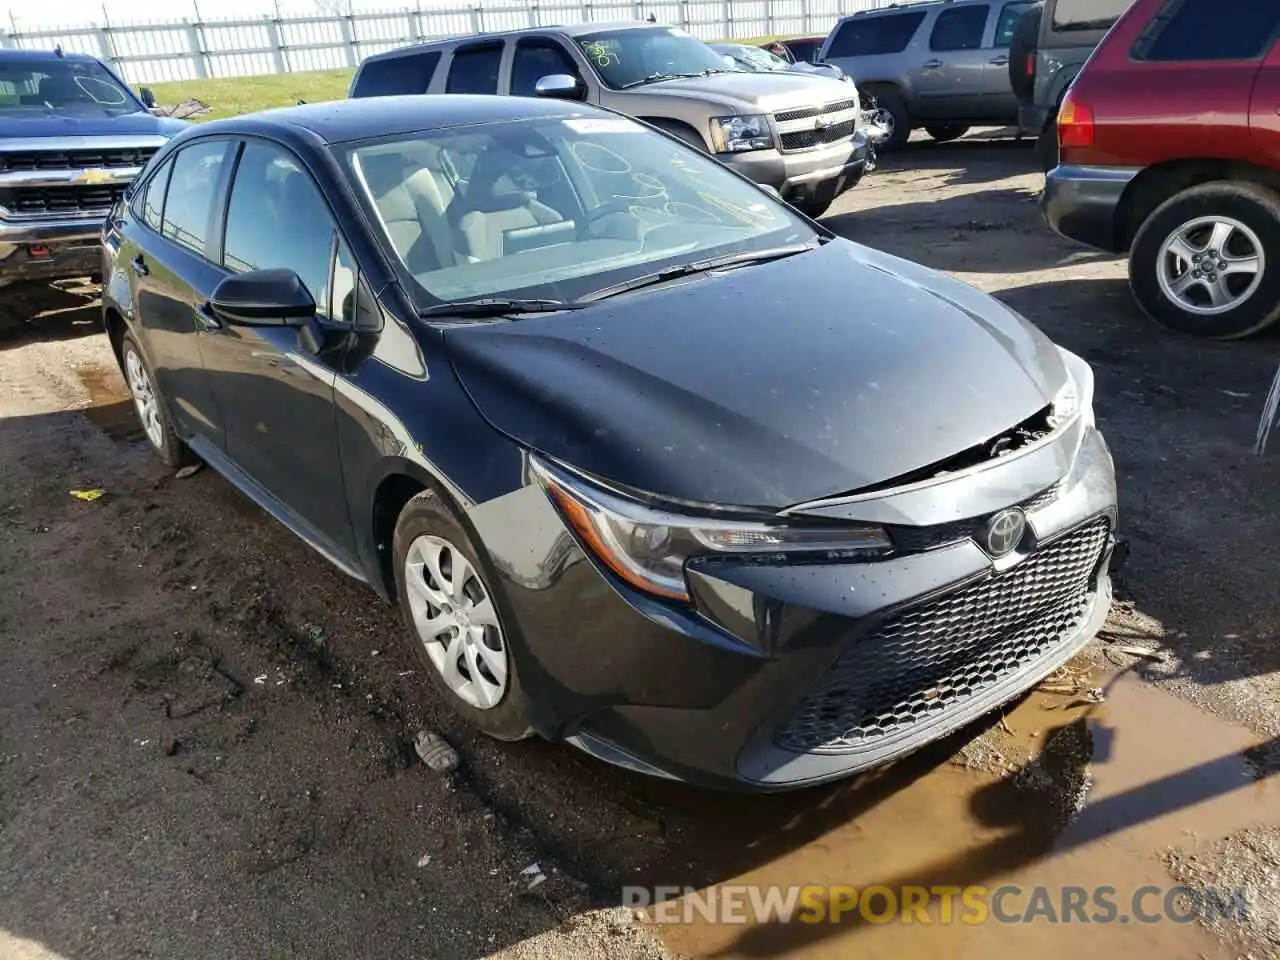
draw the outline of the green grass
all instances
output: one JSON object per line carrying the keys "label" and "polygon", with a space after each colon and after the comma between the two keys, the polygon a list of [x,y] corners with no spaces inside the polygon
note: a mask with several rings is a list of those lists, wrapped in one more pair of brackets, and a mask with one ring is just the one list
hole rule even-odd
{"label": "green grass", "polygon": [[199,121],[212,120],[277,107],[292,106],[299,99],[316,102],[345,98],[352,74],[350,70],[327,71],[171,82],[151,85],[158,103],[165,105],[178,103],[187,99],[196,99],[211,107],[211,112],[191,119]]}

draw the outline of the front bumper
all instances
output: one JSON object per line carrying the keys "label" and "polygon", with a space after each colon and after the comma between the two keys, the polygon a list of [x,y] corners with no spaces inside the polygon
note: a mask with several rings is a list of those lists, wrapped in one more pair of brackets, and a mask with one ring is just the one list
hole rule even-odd
{"label": "front bumper", "polygon": [[1048,173],[1041,201],[1042,210],[1049,225],[1060,235],[1098,249],[1116,253],[1124,252],[1126,244],[1117,228],[1117,214],[1124,191],[1140,170],[1136,168],[1059,165]]}
{"label": "front bumper", "polygon": [[[942,517],[894,532],[901,552],[878,562],[773,563],[722,558],[691,563],[689,577],[695,608],[652,599],[623,585],[584,554],[536,484],[473,509],[470,516],[499,573],[521,643],[513,647],[522,684],[535,705],[535,727],[546,737],[568,741],[611,763],[653,774],[712,786],[766,790],[794,788],[845,776],[909,753],[1023,693],[1086,644],[1105,619],[1111,596],[1108,570],[1115,541],[1116,493],[1110,452],[1098,431],[1078,430],[1052,492],[1023,497],[1030,533],[1018,551],[995,562],[964,532],[984,517]],[[999,490],[1025,489],[1032,457],[954,481]],[[914,508],[905,500],[887,506],[905,515]],[[883,512],[892,495],[864,506]],[[958,504],[974,496],[931,497]]]}
{"label": "front bumper", "polygon": [[859,129],[851,139],[807,150],[784,152],[774,149],[715,155],[721,162],[758,183],[774,187],[786,202],[796,204],[824,201],[829,202],[858,183],[865,172],[869,156],[867,135]]}
{"label": "front bumper", "polygon": [[[101,241],[104,216],[99,218],[0,220],[0,287],[19,281],[60,279],[97,274],[101,268]],[[37,248],[47,248],[46,254]]]}

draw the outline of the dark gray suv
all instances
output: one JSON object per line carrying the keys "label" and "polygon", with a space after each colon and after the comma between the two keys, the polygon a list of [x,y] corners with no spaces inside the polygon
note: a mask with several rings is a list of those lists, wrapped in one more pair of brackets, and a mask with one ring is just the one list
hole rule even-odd
{"label": "dark gray suv", "polygon": [[876,98],[894,128],[884,147],[892,149],[905,143],[912,129],[922,127],[937,141],[959,138],[972,125],[1012,125],[1018,120],[1018,104],[1009,77],[1009,47],[1016,21],[1031,4],[1030,0],[944,0],[936,2],[861,11],[842,18],[828,36],[818,59],[836,65],[853,78],[858,87]]}

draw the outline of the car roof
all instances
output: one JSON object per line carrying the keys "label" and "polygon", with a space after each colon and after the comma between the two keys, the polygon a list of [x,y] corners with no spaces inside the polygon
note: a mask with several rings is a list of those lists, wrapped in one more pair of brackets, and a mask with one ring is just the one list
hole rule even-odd
{"label": "car roof", "polygon": [[953,6],[961,7],[981,3],[988,4],[991,0],[906,0],[906,2],[893,3],[886,6],[855,11],[842,19],[848,19],[881,16],[890,14]]}
{"label": "car roof", "polygon": [[559,34],[573,38],[596,33],[635,29],[672,29],[675,25],[642,21],[618,21],[614,22],[586,22],[567,24],[556,24],[487,33],[470,33],[401,47],[365,58],[360,65],[373,61],[392,59],[413,54],[418,51],[436,49],[461,43],[482,42],[489,40],[500,41],[510,38],[533,34]]}
{"label": "car roof", "polygon": [[274,109],[203,124],[188,132],[192,135],[263,135],[294,141],[305,135],[328,144],[333,144],[433,129],[534,118],[569,117],[605,113],[584,104],[555,99],[449,94],[445,95],[406,95],[343,100]]}
{"label": "car roof", "polygon": [[0,60],[25,61],[59,59],[77,62],[99,62],[96,57],[86,54],[75,52],[60,52],[49,49],[27,49],[5,48],[0,50]]}

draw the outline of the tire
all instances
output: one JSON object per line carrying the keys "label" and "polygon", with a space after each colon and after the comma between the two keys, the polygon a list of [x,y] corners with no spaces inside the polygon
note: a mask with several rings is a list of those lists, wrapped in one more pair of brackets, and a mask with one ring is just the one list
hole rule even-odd
{"label": "tire", "polygon": [[146,439],[153,452],[164,464],[176,469],[192,463],[195,458],[187,446],[177,435],[174,429],[166,401],[156,385],[155,377],[149,364],[131,334],[125,334],[121,342],[121,367]]}
{"label": "tire", "polygon": [[[393,556],[397,598],[414,648],[431,681],[451,708],[470,724],[497,740],[514,741],[532,736],[528,705],[511,651],[513,618],[493,588],[494,578],[463,526],[435,492],[424,491],[409,501],[399,516],[393,538]],[[441,631],[442,640],[428,642],[418,624],[426,616],[447,615],[449,611],[433,604],[432,597],[447,600],[455,613],[460,612],[468,616],[460,627],[455,625]],[[471,639],[469,646],[458,646],[452,658],[455,669],[452,682],[446,678],[448,644],[454,635]],[[468,567],[460,594],[451,587],[450,579],[460,558]],[[498,652],[506,668],[499,691],[494,681],[498,680]],[[442,578],[443,589],[429,569],[432,555]],[[484,598],[489,600],[483,619],[475,611],[485,607]],[[473,632],[477,626],[482,630],[483,640]],[[471,674],[478,671],[479,684]]]}
{"label": "tire", "polygon": [[1049,119],[1038,137],[1035,149],[1037,158],[1043,172],[1047,173],[1058,165],[1059,151],[1057,117],[1056,113]]}
{"label": "tire", "polygon": [[969,129],[968,125],[950,124],[942,124],[938,125],[926,125],[925,130],[935,142],[947,142],[957,139],[965,134]]}
{"label": "tire", "polygon": [[914,122],[900,92],[895,89],[870,90],[881,110],[887,112],[892,122],[893,128],[889,136],[878,148],[882,153],[901,149],[909,139]]}
{"label": "tire", "polygon": [[799,211],[811,219],[817,219],[826,213],[834,201],[834,198],[826,200],[810,200],[801,202],[794,205]]}
{"label": "tire", "polygon": [[[1170,330],[1213,339],[1229,340],[1249,336],[1275,323],[1280,313],[1280,194],[1269,188],[1246,181],[1223,181],[1197,185],[1174,196],[1149,215],[1134,237],[1129,259],[1130,287],[1137,302],[1154,321]],[[1217,252],[1212,275],[1225,303],[1213,304],[1208,281],[1192,282],[1181,301],[1173,286],[1191,272],[1190,262],[1167,250],[1175,234],[1183,235],[1186,249],[1203,251],[1206,247]],[[1257,270],[1240,269],[1229,275],[1215,269],[1233,259],[1246,260],[1253,249]],[[1222,224],[1215,238],[1215,224]],[[1225,235],[1225,248],[1218,246]]]}

